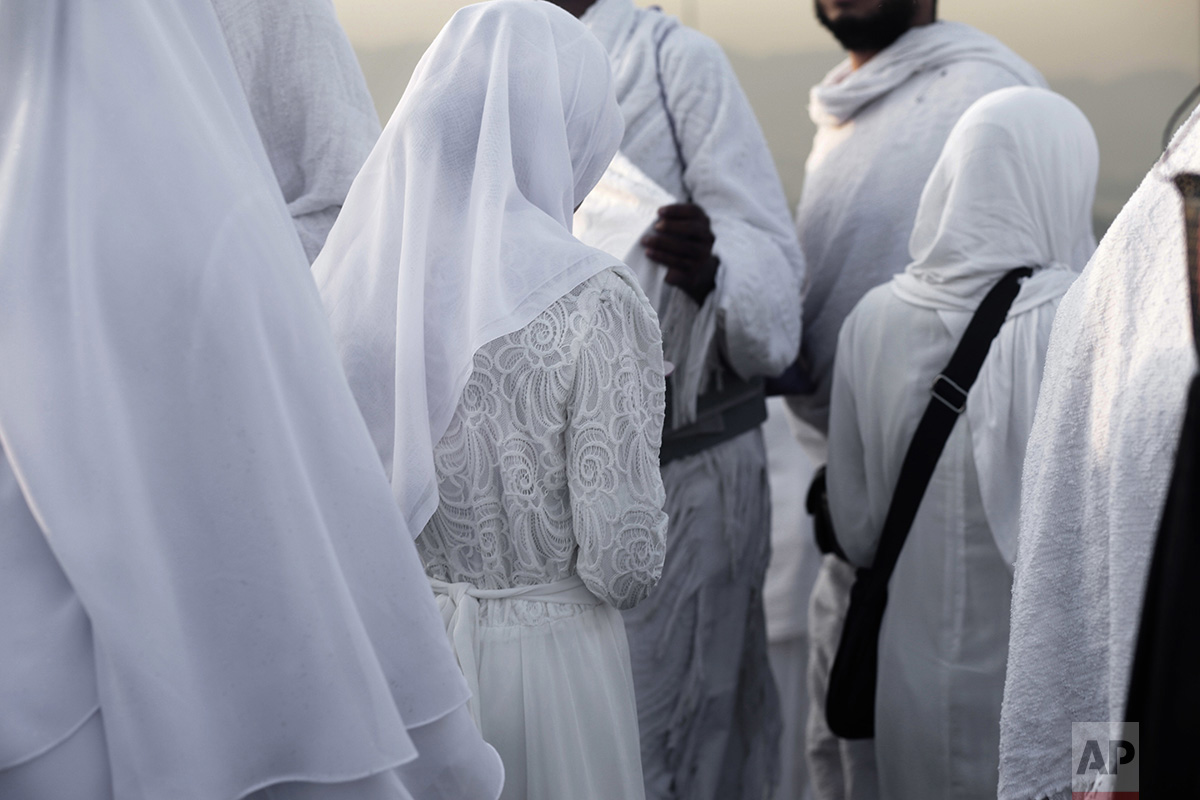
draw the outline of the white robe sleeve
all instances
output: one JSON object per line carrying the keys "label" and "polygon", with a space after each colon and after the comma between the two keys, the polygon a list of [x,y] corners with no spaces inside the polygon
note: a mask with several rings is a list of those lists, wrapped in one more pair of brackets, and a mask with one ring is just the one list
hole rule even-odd
{"label": "white robe sleeve", "polygon": [[592,592],[618,609],[629,609],[645,598],[659,579],[665,555],[667,519],[659,458],[665,399],[661,338],[653,312],[630,285],[619,284],[601,295],[577,355],[567,435],[567,476],[573,525],[579,548],[577,572]]}
{"label": "white robe sleeve", "polygon": [[718,324],[723,328],[725,352],[731,366],[744,378],[778,375],[795,360],[800,340],[800,289],[805,267],[776,168],[756,118],[725,54],[715,41],[682,26],[669,33],[662,50],[662,68],[687,167],[683,180],[711,219],[716,240],[714,251],[720,260],[715,296],[708,301],[717,303]]}
{"label": "white robe sleeve", "polygon": [[261,138],[310,263],[315,259],[336,219],[353,180],[380,135],[380,123],[358,61],[329,0],[212,0]]}
{"label": "white robe sleeve", "polygon": [[851,315],[841,333],[834,368],[828,444],[829,454],[826,477],[829,506],[836,538],[848,558],[855,566],[868,567],[873,563],[883,522],[876,518],[870,502],[865,447],[858,420],[858,411],[850,367],[862,354],[853,352]]}

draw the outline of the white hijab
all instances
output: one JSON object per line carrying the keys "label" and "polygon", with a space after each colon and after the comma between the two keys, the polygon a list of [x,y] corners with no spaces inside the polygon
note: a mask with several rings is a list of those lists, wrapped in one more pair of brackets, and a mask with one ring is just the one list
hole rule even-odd
{"label": "white hijab", "polygon": [[970,394],[967,408],[985,512],[1000,549],[1011,565],[1015,558],[1021,471],[1038,395],[1046,340],[1057,304],[1095,248],[1091,219],[1098,169],[1098,146],[1090,124],[1082,112],[1062,96],[1041,88],[1015,87],[991,93],[974,103],[955,125],[923,191],[910,243],[911,264],[891,284],[901,300],[938,311],[955,336],[960,335],[985,295],[1005,273],[1019,266],[1035,267],[1035,276],[1026,280]]}
{"label": "white hijab", "polygon": [[432,450],[447,429],[481,345],[522,327],[584,280],[620,261],[571,237],[572,213],[602,175],[622,139],[624,121],[614,96],[608,58],[599,42],[571,15],[548,2],[498,0],[462,8],[448,23],[418,65],[404,96],[355,182],[313,271],[332,324],[346,373],[392,483],[395,496],[412,533],[418,535],[439,503]]}
{"label": "white hijab", "polygon": [[439,718],[465,703],[467,694],[415,553],[340,368],[321,305],[209,2],[198,0],[0,0],[0,394],[0,439],[29,505],[90,620],[115,796],[137,800],[190,797],[236,798],[279,781],[339,782],[382,772],[418,756],[405,729]]}

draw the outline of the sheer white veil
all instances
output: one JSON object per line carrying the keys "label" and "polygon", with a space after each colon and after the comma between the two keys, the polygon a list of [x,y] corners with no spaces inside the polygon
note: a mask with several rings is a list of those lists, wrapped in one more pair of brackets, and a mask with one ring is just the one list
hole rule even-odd
{"label": "sheer white veil", "polygon": [[497,0],[466,7],[455,14],[424,56],[380,140],[358,176],[313,271],[326,306],[349,381],[392,482],[395,496],[412,533],[418,535],[438,504],[432,450],[449,425],[480,346],[524,326],[571,289],[603,269],[620,264],[613,257],[579,243],[571,234],[573,211],[600,178],[621,142],[624,121],[614,95],[609,61],[601,44],[573,16],[548,2]]}
{"label": "sheer white veil", "polygon": [[324,314],[209,1],[196,0],[0,0],[0,427],[0,439],[31,509],[90,619],[96,657],[96,678],[117,797],[139,800],[191,797],[236,798],[279,781],[344,782],[381,772],[418,756],[405,729],[438,719],[466,702],[467,693],[415,552],[341,369]]}

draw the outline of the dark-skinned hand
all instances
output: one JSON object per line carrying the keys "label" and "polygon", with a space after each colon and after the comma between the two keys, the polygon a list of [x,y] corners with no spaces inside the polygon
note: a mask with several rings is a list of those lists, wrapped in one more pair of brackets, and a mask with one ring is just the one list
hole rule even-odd
{"label": "dark-skinned hand", "polygon": [[719,260],[712,252],[715,239],[709,217],[699,205],[687,203],[664,206],[658,210],[659,218],[650,232],[640,240],[648,258],[667,268],[665,282],[683,290],[699,304],[703,304],[704,300],[715,287]]}

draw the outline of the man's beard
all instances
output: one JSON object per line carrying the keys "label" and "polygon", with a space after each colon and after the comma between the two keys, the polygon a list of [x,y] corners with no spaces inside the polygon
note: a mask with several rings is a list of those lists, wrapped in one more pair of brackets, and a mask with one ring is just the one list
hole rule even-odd
{"label": "man's beard", "polygon": [[916,0],[879,0],[878,6],[869,16],[860,18],[844,17],[833,22],[825,13],[819,0],[814,0],[817,18],[823,26],[829,30],[847,51],[878,52],[889,46],[910,29],[917,10]]}

